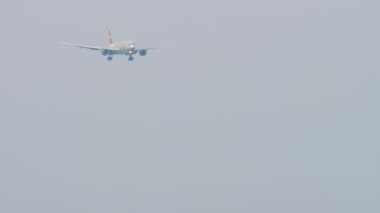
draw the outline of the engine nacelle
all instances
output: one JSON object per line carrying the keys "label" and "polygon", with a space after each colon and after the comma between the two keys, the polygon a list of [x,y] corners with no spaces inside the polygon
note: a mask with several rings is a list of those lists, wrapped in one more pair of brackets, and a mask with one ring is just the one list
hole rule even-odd
{"label": "engine nacelle", "polygon": [[147,54],[147,50],[140,50],[139,53],[140,56],[145,56]]}
{"label": "engine nacelle", "polygon": [[109,55],[109,50],[107,49],[103,49],[102,51],[101,49],[101,54],[105,56]]}

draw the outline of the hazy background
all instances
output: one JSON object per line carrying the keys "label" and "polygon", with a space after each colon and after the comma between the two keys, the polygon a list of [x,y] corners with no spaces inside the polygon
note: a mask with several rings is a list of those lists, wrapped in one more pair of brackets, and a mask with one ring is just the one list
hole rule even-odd
{"label": "hazy background", "polygon": [[[322,0],[316,1],[294,0],[249,1],[237,0],[229,2],[196,0],[190,1],[50,1],[46,0],[24,1],[4,1],[0,2],[0,213],[175,213],[286,212],[293,213],[316,212],[380,212],[380,171],[379,166],[380,134],[380,59],[380,2],[376,0]],[[140,48],[170,42],[177,45],[149,53],[129,64],[126,57],[117,57],[110,63],[98,53],[61,45],[61,41],[75,42],[93,45],[106,45],[108,28],[113,30],[114,40],[133,39]]]}

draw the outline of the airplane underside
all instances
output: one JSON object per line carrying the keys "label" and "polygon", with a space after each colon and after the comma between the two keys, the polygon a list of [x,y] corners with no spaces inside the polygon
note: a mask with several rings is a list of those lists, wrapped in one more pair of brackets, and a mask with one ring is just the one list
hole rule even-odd
{"label": "airplane underside", "polygon": [[[111,61],[113,59],[113,55],[115,54],[109,54],[107,58],[107,61]],[[126,54],[129,56],[128,60],[131,61],[135,60],[134,59],[133,54]]]}
{"label": "airplane underside", "polygon": [[129,56],[128,59],[129,61],[133,61],[134,59],[133,55],[137,53],[137,52],[135,49],[134,51],[130,50],[128,51],[119,51],[111,52],[107,52],[107,54],[102,54],[106,56],[107,56],[107,60],[110,61],[112,60],[114,55],[124,55]]}

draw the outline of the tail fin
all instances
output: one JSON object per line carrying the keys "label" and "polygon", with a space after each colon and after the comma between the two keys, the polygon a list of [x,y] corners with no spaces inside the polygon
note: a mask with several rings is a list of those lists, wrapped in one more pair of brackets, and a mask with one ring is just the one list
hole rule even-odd
{"label": "tail fin", "polygon": [[112,44],[113,43],[112,34],[111,30],[108,30],[109,44]]}

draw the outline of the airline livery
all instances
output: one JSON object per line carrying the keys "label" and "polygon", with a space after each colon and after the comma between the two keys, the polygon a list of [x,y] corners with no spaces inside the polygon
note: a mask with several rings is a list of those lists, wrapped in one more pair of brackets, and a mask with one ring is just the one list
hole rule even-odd
{"label": "airline livery", "polygon": [[109,44],[108,47],[90,46],[86,45],[76,44],[64,42],[62,43],[64,44],[81,48],[92,50],[100,51],[102,55],[107,56],[107,60],[110,61],[112,60],[114,55],[124,55],[129,56],[129,61],[133,61],[134,58],[133,55],[138,54],[141,56],[145,56],[149,50],[157,49],[164,46],[160,46],[148,48],[138,49],[133,41],[127,41],[113,42],[111,31],[108,31],[109,40]]}

